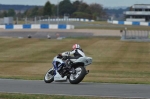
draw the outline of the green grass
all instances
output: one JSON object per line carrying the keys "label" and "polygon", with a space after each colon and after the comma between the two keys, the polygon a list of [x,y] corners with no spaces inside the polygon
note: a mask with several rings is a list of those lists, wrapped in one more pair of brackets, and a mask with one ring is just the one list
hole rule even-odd
{"label": "green grass", "polygon": [[8,94],[0,93],[0,99],[126,99],[124,98],[114,98],[108,97],[110,98],[100,97],[92,97],[88,96],[90,97],[84,96],[65,96],[59,95],[61,96],[49,95],[44,95],[36,94],[38,95],[29,94],[31,95],[23,94]]}
{"label": "green grass", "polygon": [[112,25],[108,24],[107,26],[102,26],[104,27],[98,26],[89,26],[79,27],[75,27],[75,29],[98,29],[111,30],[124,30],[125,28],[126,26],[128,30],[140,30],[144,31],[142,30],[149,31],[150,29],[150,27],[146,26],[130,26],[122,25],[120,26],[116,25]]}
{"label": "green grass", "polygon": [[150,30],[149,26],[143,26],[129,25],[121,25],[109,23],[106,22],[108,21],[97,21],[93,22],[82,22],[80,23],[87,24],[93,24],[90,26],[83,26],[85,25],[81,26],[77,26],[74,28],[79,29],[100,29],[115,30],[121,30],[125,28],[125,27],[129,30]]}
{"label": "green grass", "polygon": [[48,69],[52,67],[51,63],[53,59],[53,57],[59,53],[66,51],[70,51],[73,44],[75,43],[79,43],[83,49],[86,55],[92,57],[93,59],[93,63],[88,67],[86,68],[90,70],[90,73],[85,77],[84,81],[87,82],[113,83],[120,83],[143,84],[150,84],[150,61],[149,63],[150,57],[150,43],[148,42],[126,42],[120,41],[120,38],[95,37],[91,38],[71,38],[60,40],[38,39],[20,39],[14,38],[8,39],[4,38],[0,38],[0,78],[18,79],[41,80],[42,80],[44,76]]}

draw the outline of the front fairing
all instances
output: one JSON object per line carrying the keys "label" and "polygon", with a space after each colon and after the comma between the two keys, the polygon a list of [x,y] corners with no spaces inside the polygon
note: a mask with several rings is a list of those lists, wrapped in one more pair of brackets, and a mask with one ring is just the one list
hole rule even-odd
{"label": "front fairing", "polygon": [[67,81],[67,76],[66,76],[62,78],[60,74],[59,75],[58,70],[59,66],[55,66],[57,65],[54,63],[59,62],[61,67],[62,65],[63,67],[64,61],[61,59],[57,58],[57,57],[58,56],[54,57],[53,61],[53,65],[55,69],[56,75],[54,77],[54,81]]}
{"label": "front fairing", "polygon": [[61,67],[65,65],[64,61],[62,59],[58,58],[56,57],[58,56],[54,57],[53,62],[52,63],[55,69],[56,70],[58,71],[62,68]]}
{"label": "front fairing", "polygon": [[53,62],[56,61],[61,62],[59,63],[64,63],[64,61],[62,59],[58,58],[56,57],[58,56],[54,57]]}
{"label": "front fairing", "polygon": [[92,62],[92,58],[90,57],[81,57],[79,58],[72,63],[76,63],[74,64],[79,63],[83,63],[85,67],[86,66],[87,66],[91,64]]}

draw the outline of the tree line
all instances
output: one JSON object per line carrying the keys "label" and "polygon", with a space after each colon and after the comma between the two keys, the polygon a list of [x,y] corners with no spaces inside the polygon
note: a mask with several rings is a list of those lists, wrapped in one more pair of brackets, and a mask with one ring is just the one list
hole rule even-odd
{"label": "tree line", "polygon": [[107,17],[107,15],[102,5],[97,3],[88,4],[82,0],[77,0],[73,2],[72,2],[69,0],[62,0],[64,1],[60,1],[59,4],[51,4],[51,2],[49,1],[46,2],[44,6],[36,6],[32,8],[28,9],[23,13],[16,13],[14,9],[10,9],[7,11],[2,12],[0,13],[0,17],[6,17],[10,16],[15,17],[29,17],[31,18],[37,16],[35,17],[42,16],[47,16],[52,18],[63,17],[65,16],[63,15],[66,15],[72,18],[80,18],[95,19],[93,20],[99,19],[105,17]]}

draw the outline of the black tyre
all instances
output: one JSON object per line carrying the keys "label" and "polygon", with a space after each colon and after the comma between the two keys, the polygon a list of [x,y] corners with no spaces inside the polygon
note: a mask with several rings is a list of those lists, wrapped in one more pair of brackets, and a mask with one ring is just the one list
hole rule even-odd
{"label": "black tyre", "polygon": [[50,69],[46,74],[44,78],[45,83],[50,83],[54,81],[54,72],[56,72],[52,69]]}
{"label": "black tyre", "polygon": [[75,74],[71,74],[69,77],[69,82],[72,84],[77,84],[81,82],[84,78],[86,74],[86,70],[85,67],[81,66],[79,66],[75,68],[76,73]]}

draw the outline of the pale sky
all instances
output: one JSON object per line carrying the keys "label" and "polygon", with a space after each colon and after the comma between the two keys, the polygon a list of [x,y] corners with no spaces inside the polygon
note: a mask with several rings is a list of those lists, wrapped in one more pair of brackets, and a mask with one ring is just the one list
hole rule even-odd
{"label": "pale sky", "polygon": [[[99,3],[103,5],[105,7],[110,7],[125,6],[132,6],[134,4],[150,4],[150,0],[82,0],[85,2],[89,4],[94,3]],[[39,5],[44,6],[44,5],[47,0],[0,0],[0,4],[15,4],[30,5]],[[58,4],[56,3],[63,0],[48,0],[53,4]],[[77,1],[75,0],[70,0],[73,1]]]}

